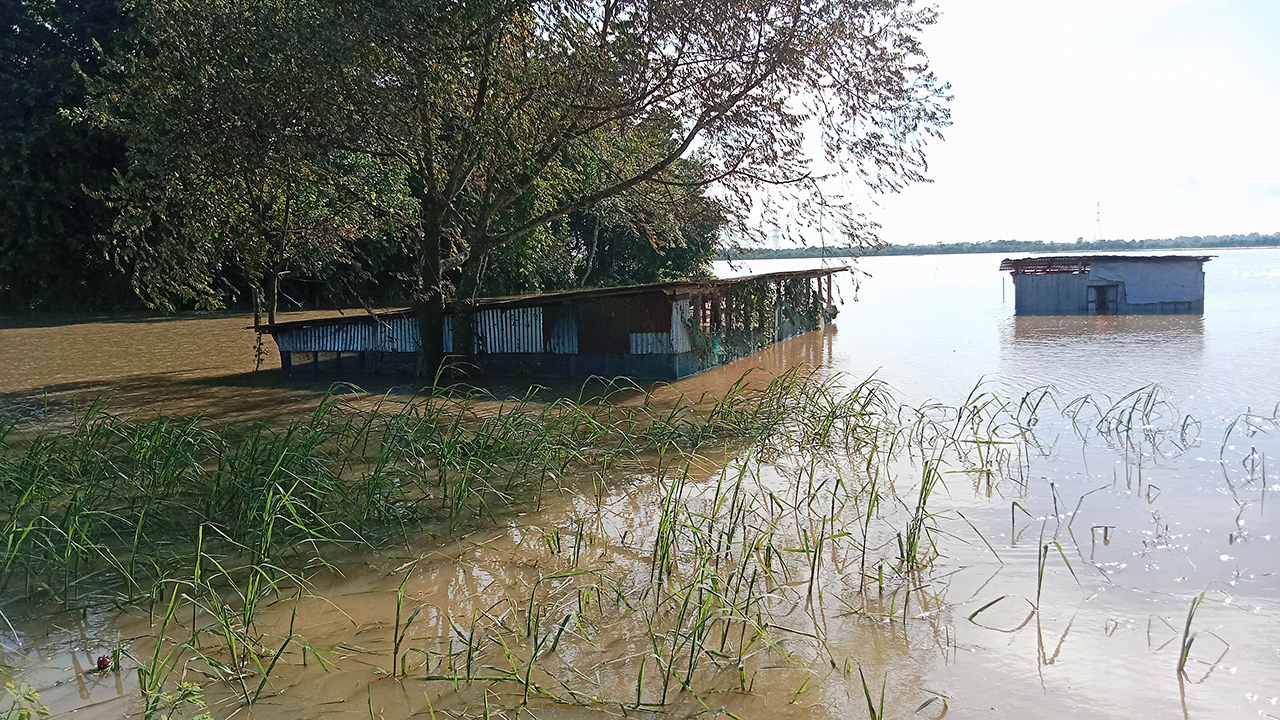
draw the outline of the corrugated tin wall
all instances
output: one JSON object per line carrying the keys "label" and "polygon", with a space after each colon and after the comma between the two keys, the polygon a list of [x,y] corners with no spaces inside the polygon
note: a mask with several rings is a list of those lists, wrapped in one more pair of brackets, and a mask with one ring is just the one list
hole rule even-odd
{"label": "corrugated tin wall", "polygon": [[478,312],[475,317],[474,342],[474,353],[536,353],[544,351],[543,336],[543,315],[541,307],[528,307],[509,310],[490,309]]}
{"label": "corrugated tin wall", "polygon": [[[562,315],[557,318],[550,335],[544,339],[542,307],[529,307],[509,310],[492,309],[479,312],[475,318],[474,351],[478,353],[533,353],[576,354],[578,349],[577,323],[572,315]],[[416,352],[418,348],[418,329],[415,317],[394,317],[381,324],[366,322],[314,326],[279,331],[275,337],[282,352]],[[443,345],[445,352],[453,352],[452,316],[444,316]]]}
{"label": "corrugated tin wall", "polygon": [[1079,315],[1087,313],[1086,300],[1087,274],[1050,273],[1041,275],[1016,275],[1013,280],[1015,291],[1015,313],[1021,315]]}
{"label": "corrugated tin wall", "polygon": [[349,323],[338,325],[314,326],[278,332],[275,337],[281,352],[341,352],[366,351],[391,352],[416,352],[418,347],[418,330],[415,317],[396,317],[388,319],[385,323]]}
{"label": "corrugated tin wall", "polygon": [[692,346],[688,324],[692,322],[692,311],[690,299],[684,299],[671,301],[670,328],[669,332],[630,333],[630,354],[675,354],[691,352]]}
{"label": "corrugated tin wall", "polygon": [[690,298],[672,301],[671,323],[671,351],[675,353],[682,353],[691,352],[692,346],[689,331],[692,321],[692,310]]}
{"label": "corrugated tin wall", "polygon": [[[752,352],[767,344],[822,325],[822,287],[809,278],[786,278],[780,281],[769,277],[691,291],[694,297],[674,298],[660,290],[646,290],[634,295],[599,297],[583,303],[552,299],[545,304],[482,310],[476,313],[473,352],[479,355],[577,355],[581,358],[631,355],[698,355],[697,364],[707,366]],[[282,352],[375,352],[412,353],[418,350],[417,318],[409,315],[382,317],[382,323],[367,317],[352,318],[333,324],[279,329],[275,336]],[[443,350],[454,353],[453,318],[446,314],[443,325]],[[1019,313],[1027,301],[1027,292],[1018,293]]]}
{"label": "corrugated tin wall", "polygon": [[578,325],[575,315],[565,313],[555,318],[550,335],[547,340],[547,352],[554,354],[578,354]]}
{"label": "corrugated tin wall", "polygon": [[671,333],[630,333],[630,353],[638,355],[651,354],[672,354]]}

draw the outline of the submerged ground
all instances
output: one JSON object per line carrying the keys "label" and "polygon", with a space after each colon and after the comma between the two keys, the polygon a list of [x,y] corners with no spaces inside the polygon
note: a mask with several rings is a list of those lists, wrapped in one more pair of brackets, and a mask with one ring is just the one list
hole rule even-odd
{"label": "submerged ground", "polygon": [[[585,405],[554,399],[576,394],[564,387],[527,401],[506,401],[515,385],[483,396],[343,392],[316,414],[324,389],[253,374],[253,347],[238,318],[24,327],[1,331],[61,359],[4,378],[16,424],[3,450],[4,614],[13,626],[0,641],[7,673],[34,688],[53,712],[105,717],[201,711],[179,695],[182,680],[199,684],[213,716],[308,717],[694,715],[821,717],[1280,716],[1280,609],[1268,456],[1275,453],[1275,331],[1266,310],[1279,304],[1280,253],[1253,251],[1210,263],[1205,318],[1013,319],[981,267],[976,258],[883,258],[829,333],[799,337],[757,357],[650,392],[630,390]],[[66,353],[91,331],[133,364],[115,369]],[[113,402],[86,415],[85,400],[106,390]],[[205,419],[155,421],[157,414]],[[107,671],[86,673],[105,656]]]}

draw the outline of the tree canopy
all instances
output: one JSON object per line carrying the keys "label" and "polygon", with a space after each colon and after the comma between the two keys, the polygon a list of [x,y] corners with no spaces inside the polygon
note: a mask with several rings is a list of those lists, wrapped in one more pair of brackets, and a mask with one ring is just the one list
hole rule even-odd
{"label": "tree canopy", "polygon": [[[867,218],[821,193],[823,173],[856,179],[871,191],[892,191],[925,178],[924,144],[949,123],[947,89],[929,69],[919,38],[936,14],[911,0],[674,0],[657,4],[630,0],[131,0],[92,58],[55,53],[75,84],[64,100],[47,103],[63,132],[99,137],[116,151],[108,167],[113,182],[86,183],[80,192],[99,208],[95,252],[130,278],[137,294],[154,307],[245,302],[274,309],[279,285],[307,278],[356,300],[399,298],[418,308],[428,366],[439,360],[438,331],[446,303],[455,306],[458,346],[466,348],[471,303],[480,294],[655,281],[706,273],[717,248],[753,240],[762,198],[781,198],[842,228],[855,244],[874,244]],[[22,13],[50,4],[17,0]]]}
{"label": "tree canopy", "polygon": [[401,177],[374,157],[346,151],[332,143],[333,130],[345,121],[309,76],[334,64],[324,26],[316,17],[286,3],[136,0],[130,7],[136,30],[126,51],[117,55],[112,76],[94,81],[95,100],[85,118],[127,140],[129,163],[119,182],[106,196],[118,210],[112,247],[133,265],[136,289],[152,305],[168,305],[175,299],[217,306],[236,288],[221,286],[228,264],[241,273],[253,292],[265,291],[265,309],[274,323],[279,283],[289,273],[300,269],[313,277],[345,270],[359,241],[394,225],[387,217],[404,203]]}
{"label": "tree canopy", "polygon": [[[918,34],[935,19],[932,9],[916,9],[910,0],[855,1],[765,0],[745,4],[720,0],[627,1],[483,0],[479,2],[426,4],[382,2],[347,7],[348,47],[338,54],[353,63],[331,90],[360,119],[352,139],[362,151],[402,163],[419,210],[412,248],[419,271],[416,288],[425,345],[434,336],[444,297],[456,297],[455,346],[470,347],[468,308],[497,249],[564,218],[617,197],[665,187],[715,185],[730,218],[746,218],[752,192],[771,185],[812,193],[818,186],[805,150],[806,132],[816,129],[827,163],[881,191],[924,178],[923,142],[948,123],[945,90],[928,69]],[[866,227],[855,214],[838,218],[850,232]],[[696,178],[679,165],[682,158],[696,163]],[[455,267],[460,270],[452,289],[446,276]]]}
{"label": "tree canopy", "polygon": [[103,65],[97,47],[111,49],[126,23],[113,0],[48,0],[43,2],[21,1],[0,3],[0,145],[0,308],[32,308],[99,307],[137,304],[126,277],[115,269],[97,238],[111,226],[111,213],[94,194],[111,186],[125,156],[123,143],[108,133],[71,122],[64,111],[79,107],[85,99],[85,73],[97,73]]}

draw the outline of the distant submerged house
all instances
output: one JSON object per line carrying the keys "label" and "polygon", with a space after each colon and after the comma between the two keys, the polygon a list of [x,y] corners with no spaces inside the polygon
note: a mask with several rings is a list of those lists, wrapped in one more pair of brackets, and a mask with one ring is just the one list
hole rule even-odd
{"label": "distant submerged house", "polygon": [[1003,260],[999,270],[1011,272],[1015,289],[1015,315],[1202,314],[1204,305],[1204,263],[1213,256],[1168,255],[1156,256],[1082,255],[1078,256],[1045,256]]}

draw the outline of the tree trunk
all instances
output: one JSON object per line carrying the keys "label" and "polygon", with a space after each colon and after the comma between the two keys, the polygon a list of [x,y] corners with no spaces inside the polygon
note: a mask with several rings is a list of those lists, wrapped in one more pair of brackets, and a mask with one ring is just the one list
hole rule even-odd
{"label": "tree trunk", "polygon": [[419,378],[436,380],[445,358],[443,345],[444,333],[445,300],[439,277],[440,259],[438,249],[439,239],[437,234],[435,240],[425,242],[427,256],[424,260],[424,282],[420,282],[414,305],[418,329],[418,353],[416,373]]}
{"label": "tree trunk", "polygon": [[272,267],[268,273],[266,290],[267,298],[267,304],[268,326],[273,328],[276,324],[281,271],[276,267]]}
{"label": "tree trunk", "polygon": [[442,256],[448,249],[442,242],[442,218],[444,214],[439,202],[434,202],[420,173],[409,173],[409,191],[419,204],[416,244],[418,248],[417,282],[414,295],[414,308],[418,330],[416,373],[419,378],[430,378],[434,382],[438,380],[444,359],[443,336],[445,300],[441,268]]}
{"label": "tree trunk", "polygon": [[474,320],[476,308],[476,298],[489,250],[477,242],[473,242],[471,253],[461,267],[461,276],[454,305],[453,320],[453,356],[458,360],[462,371],[472,371],[478,369],[479,365],[476,357],[474,337]]}
{"label": "tree trunk", "polygon": [[589,239],[589,250],[583,275],[579,284],[582,287],[586,287],[588,280],[593,272],[598,244],[600,224],[599,218],[593,216],[590,217],[591,229],[588,235]]}
{"label": "tree trunk", "polygon": [[414,308],[418,326],[419,346],[417,369],[418,377],[432,378],[433,384],[437,384],[442,363],[444,359],[443,342],[444,302],[439,293],[419,296]]}
{"label": "tree trunk", "polygon": [[260,328],[262,324],[262,297],[261,289],[257,281],[255,280],[251,282],[251,293],[253,306],[254,324],[255,329]]}
{"label": "tree trunk", "polygon": [[474,298],[468,298],[458,297],[453,304],[453,347],[451,356],[454,360],[453,367],[458,375],[463,375],[477,369],[477,360],[474,350],[474,332],[475,302]]}

